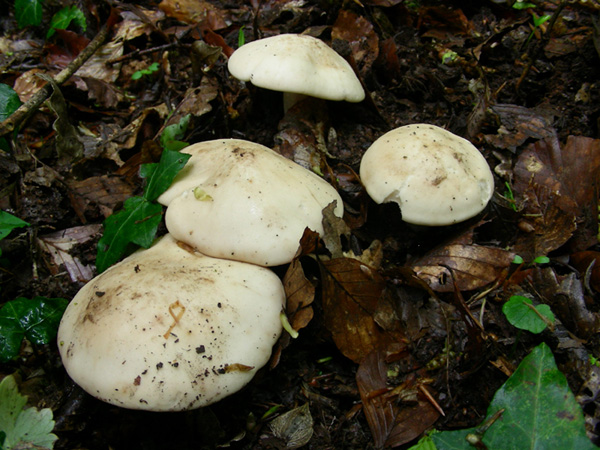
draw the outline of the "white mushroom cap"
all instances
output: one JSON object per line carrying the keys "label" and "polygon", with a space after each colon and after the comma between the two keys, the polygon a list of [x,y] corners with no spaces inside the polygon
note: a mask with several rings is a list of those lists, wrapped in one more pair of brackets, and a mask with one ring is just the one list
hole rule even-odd
{"label": "white mushroom cap", "polygon": [[434,125],[426,124],[414,124],[398,128],[385,134],[375,141],[362,158],[360,168],[361,179],[370,197],[377,203],[396,202],[400,207],[403,220],[412,224],[433,226],[448,225],[468,219],[480,213],[486,206],[494,192],[494,182],[492,173],[486,161],[477,148],[468,141]]}
{"label": "white mushroom cap", "polygon": [[92,280],[82,288],[69,305],[61,321],[57,338],[63,363],[70,377],[90,394],[111,404],[127,408],[160,411],[176,411],[197,408],[217,401],[241,389],[270,358],[271,351],[282,330],[279,315],[286,300],[281,280],[271,271],[251,264],[215,259],[182,247],[168,234],[149,249],[137,252]]}
{"label": "white mushroom cap", "polygon": [[300,240],[306,227],[323,234],[322,210],[333,201],[337,202],[335,212],[340,218],[343,214],[343,203],[336,190],[317,175],[262,145],[242,140],[226,139],[203,142],[186,147],[181,151],[192,155],[167,191],[158,198],[159,202],[167,206],[166,225],[170,233],[176,238],[210,256],[247,262],[265,266],[273,266],[290,262],[298,249]]}
{"label": "white mushroom cap", "polygon": [[294,34],[282,34],[247,43],[235,51],[228,60],[228,68],[231,74],[239,80],[252,82],[256,86],[268,89],[305,95],[330,100],[345,100],[351,102],[361,102],[365,96],[362,86],[348,62],[322,41],[311,36]]}

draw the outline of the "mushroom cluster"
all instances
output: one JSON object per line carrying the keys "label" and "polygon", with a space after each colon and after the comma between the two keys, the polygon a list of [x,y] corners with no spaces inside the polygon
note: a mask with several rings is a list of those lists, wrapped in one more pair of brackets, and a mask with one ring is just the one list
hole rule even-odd
{"label": "mushroom cluster", "polygon": [[377,203],[394,202],[398,204],[404,221],[415,225],[438,226],[448,225],[469,219],[477,215],[485,208],[492,196],[494,189],[493,175],[486,161],[477,148],[465,139],[439,127],[428,124],[413,124],[400,127],[385,134],[375,141],[364,154],[360,166],[360,175],[362,182],[371,198]]}
{"label": "mushroom cluster", "polygon": [[306,226],[322,234],[322,210],[332,202],[336,202],[335,215],[343,216],[343,203],[336,190],[317,175],[261,145],[241,140],[225,139],[199,143],[181,150],[193,155],[169,188],[158,200],[167,206],[166,223],[169,233],[147,250],[140,250],[98,276],[83,287],[70,303],[61,321],[58,333],[59,348],[64,365],[71,378],[90,394],[106,402],[127,408],[160,411],[186,410],[205,406],[241,389],[269,359],[274,344],[282,332],[280,314],[285,306],[285,294],[281,280],[265,266],[284,264],[292,261]]}

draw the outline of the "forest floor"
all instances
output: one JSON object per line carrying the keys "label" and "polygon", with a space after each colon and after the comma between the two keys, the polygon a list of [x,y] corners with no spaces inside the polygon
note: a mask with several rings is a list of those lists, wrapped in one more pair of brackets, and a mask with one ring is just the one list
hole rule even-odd
{"label": "forest floor", "polygon": [[[272,417],[308,402],[313,421],[313,436],[305,448],[358,449],[411,445],[425,431],[468,428],[480,424],[494,395],[528,353],[543,341],[549,346],[585,414],[588,437],[600,444],[597,368],[594,358],[600,358],[600,248],[598,244],[598,185],[600,173],[600,6],[594,1],[537,1],[521,10],[504,1],[303,1],[164,0],[160,3],[83,2],[79,2],[87,22],[86,31],[74,24],[46,39],[51,16],[67,2],[45,2],[41,26],[18,28],[11,2],[3,2],[12,13],[1,17],[1,83],[9,85],[25,103],[46,81],[39,74],[55,76],[108,24],[108,37],[89,61],[54,93],[52,101],[33,111],[13,134],[5,134],[7,147],[0,152],[0,207],[30,224],[1,241],[0,306],[18,297],[71,298],[96,273],[94,264],[103,221],[144,188],[138,168],[160,158],[160,133],[189,114],[191,120],[182,141],[192,143],[221,138],[238,138],[260,143],[321,174],[337,188],[347,208],[343,223],[328,231],[327,242],[340,240],[345,254],[320,249],[321,258],[303,256],[300,264],[316,298],[301,305],[312,312],[292,322],[301,333],[297,339],[282,338],[271,363],[242,391],[203,409],[168,414],[120,409],[89,396],[70,380],[63,368],[55,342],[41,346],[23,345],[18,357],[0,366],[0,376],[18,373],[19,387],[33,405],[53,409],[58,449],[287,448],[268,426]],[[495,175],[495,193],[486,210],[471,220],[446,227],[414,227],[403,222],[396,204],[377,205],[367,197],[358,177],[361,156],[376,139],[394,128],[416,123],[433,123],[469,140],[481,151]],[[302,101],[284,114],[281,93],[260,89],[231,77],[226,61],[242,38],[246,42],[281,33],[304,33],[324,40],[349,61],[366,89],[362,103]],[[501,312],[504,303],[515,294],[552,307],[558,321],[539,335],[515,329]],[[358,301],[351,291],[359,285],[373,309],[358,308],[360,328],[335,319]],[[386,391],[397,389],[378,406],[366,405],[365,384],[380,376]],[[392,408],[391,424],[378,423],[375,408]],[[349,262],[349,251],[360,256],[360,264]],[[263,417],[273,406],[280,406],[274,415]],[[535,264],[540,255],[550,260]]]}

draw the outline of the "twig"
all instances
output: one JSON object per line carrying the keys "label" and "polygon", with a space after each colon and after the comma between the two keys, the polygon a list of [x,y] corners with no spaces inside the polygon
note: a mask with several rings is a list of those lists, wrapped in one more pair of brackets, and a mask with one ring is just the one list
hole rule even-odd
{"label": "twig", "polygon": [[[29,117],[30,114],[37,110],[48,97],[52,91],[51,83],[47,83],[34,94],[27,102],[23,104],[10,116],[0,124],[0,137],[10,133]],[[54,79],[57,85],[61,85],[69,79],[96,51],[102,44],[108,35],[109,25],[105,24],[91,42],[70,62],[68,66],[59,73]]]}

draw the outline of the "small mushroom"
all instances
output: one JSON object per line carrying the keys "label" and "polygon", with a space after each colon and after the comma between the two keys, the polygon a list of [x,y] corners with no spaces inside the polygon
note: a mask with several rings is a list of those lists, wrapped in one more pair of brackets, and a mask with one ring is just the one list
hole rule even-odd
{"label": "small mushroom", "polygon": [[212,258],[194,251],[167,234],[150,249],[138,251],[92,280],[82,288],[69,305],[61,321],[57,338],[63,363],[70,377],[88,393],[108,403],[126,408],[159,411],[189,410],[213,403],[241,389],[269,359],[272,348],[282,331],[279,315],[285,303],[285,295],[281,281],[272,271],[255,265]]}
{"label": "small mushroom", "polygon": [[348,62],[321,40],[308,35],[290,34],[282,34],[247,43],[235,51],[228,60],[228,68],[231,74],[239,80],[251,82],[256,86],[272,90],[284,92],[284,109],[289,109],[297,99],[298,94],[329,100],[359,102],[364,99],[365,94],[361,84]]}
{"label": "small mushroom", "polygon": [[185,167],[177,176],[168,190],[159,197],[158,201],[167,206],[166,217],[166,227],[174,237],[210,256],[247,262],[265,266],[274,266],[290,262],[298,249],[300,240],[306,227],[323,234],[322,210],[332,202],[336,202],[335,214],[340,218],[343,214],[343,203],[337,191],[322,178],[264,146],[244,140],[225,139],[198,143],[185,148],[181,151],[192,155]]}
{"label": "small mushroom", "polygon": [[360,174],[363,183],[370,197],[377,203],[395,202],[399,205],[404,222],[418,225],[439,226],[453,224],[470,218],[481,212],[486,206],[494,192],[494,182],[492,173],[486,161],[477,148],[468,141],[441,128],[430,124],[412,124],[395,129],[378,138],[365,153],[361,161]]}

